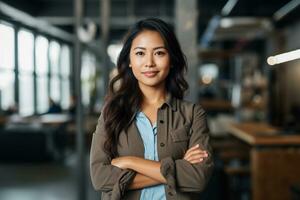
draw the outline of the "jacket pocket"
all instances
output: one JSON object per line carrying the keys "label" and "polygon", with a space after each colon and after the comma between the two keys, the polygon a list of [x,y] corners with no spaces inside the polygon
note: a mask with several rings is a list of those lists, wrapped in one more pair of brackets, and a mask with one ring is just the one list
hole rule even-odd
{"label": "jacket pocket", "polygon": [[184,126],[177,129],[175,129],[171,131],[171,135],[173,142],[181,142],[189,140],[190,134],[189,135],[190,131],[190,125],[184,125]]}

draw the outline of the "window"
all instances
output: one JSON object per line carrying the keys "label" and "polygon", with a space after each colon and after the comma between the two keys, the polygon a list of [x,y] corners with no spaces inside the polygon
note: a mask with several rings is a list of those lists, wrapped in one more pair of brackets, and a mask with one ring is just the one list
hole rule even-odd
{"label": "window", "polygon": [[9,107],[14,105],[15,104],[14,101],[14,72],[12,71],[4,71],[0,70],[0,87],[1,95],[0,93],[1,107],[2,109],[7,110]]}
{"label": "window", "polygon": [[14,69],[14,45],[14,30],[11,26],[3,24],[0,24],[0,48],[0,69],[7,69],[11,70]]}
{"label": "window", "polygon": [[92,98],[92,93],[95,88],[96,68],[96,59],[94,55],[88,52],[84,52],[82,58],[82,69],[81,73],[82,91],[82,101],[84,106],[88,106],[90,104],[91,96]]}
{"label": "window", "polygon": [[49,108],[48,79],[48,48],[49,44],[48,40],[44,37],[39,35],[36,39],[36,69],[37,89],[37,112],[40,113],[46,113]]}
{"label": "window", "polygon": [[61,98],[60,96],[61,92],[60,85],[60,79],[59,75],[60,69],[60,54],[61,48],[58,42],[54,41],[51,41],[50,44],[49,48],[50,62],[50,72],[51,76],[50,81],[50,98],[57,103],[59,103],[61,102]]}
{"label": "window", "polygon": [[70,90],[70,80],[71,58],[70,49],[68,46],[64,45],[63,47],[62,45],[61,56],[61,68],[60,66],[61,72],[61,82],[62,86],[61,99],[61,105],[63,109],[68,109],[70,106],[70,95],[71,97]]}
{"label": "window", "polygon": [[34,113],[34,91],[33,72],[34,70],[33,53],[34,37],[32,33],[26,30],[23,29],[18,32],[18,38],[19,46],[18,50],[19,58],[19,98],[19,104],[20,114],[24,116],[31,115]]}
{"label": "window", "polygon": [[9,25],[3,24],[0,23],[0,78],[0,107],[5,110],[14,105],[15,104],[14,97],[14,82],[15,84],[14,71],[15,66],[14,59],[15,55],[14,51],[15,49],[14,47],[15,43],[14,36],[15,32],[13,28]]}
{"label": "window", "polygon": [[[71,51],[70,46],[58,42],[54,40],[50,41],[47,37],[41,35],[35,36],[29,29],[21,28],[17,33],[12,25],[6,22],[0,21],[0,110],[6,110],[12,107],[17,107],[15,93],[17,92],[18,96],[18,101],[19,114],[22,116],[27,116],[32,115],[36,112],[40,114],[48,111],[49,107],[49,98],[61,105],[62,108],[66,110],[70,107],[71,95],[70,81],[71,73]],[[15,49],[16,42],[18,43],[18,49]],[[16,33],[17,35],[17,42],[15,39]],[[16,88],[16,82],[19,84]],[[18,71],[15,70],[17,65]],[[17,55],[15,55],[15,51],[17,51]],[[16,59],[18,63],[14,63]],[[17,87],[18,91],[14,91]]]}

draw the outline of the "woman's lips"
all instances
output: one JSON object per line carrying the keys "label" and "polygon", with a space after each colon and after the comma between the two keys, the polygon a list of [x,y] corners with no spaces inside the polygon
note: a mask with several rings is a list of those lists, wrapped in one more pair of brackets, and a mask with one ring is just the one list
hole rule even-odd
{"label": "woman's lips", "polygon": [[145,75],[145,76],[150,78],[156,76],[156,74],[159,72],[157,71],[153,71],[149,72],[143,72],[141,73]]}

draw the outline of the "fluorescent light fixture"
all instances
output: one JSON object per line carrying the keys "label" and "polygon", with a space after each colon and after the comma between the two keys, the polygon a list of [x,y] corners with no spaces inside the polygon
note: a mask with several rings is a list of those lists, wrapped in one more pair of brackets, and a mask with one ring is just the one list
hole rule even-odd
{"label": "fluorescent light fixture", "polygon": [[286,53],[280,54],[274,56],[270,56],[267,60],[267,62],[269,65],[273,65],[282,63],[297,59],[299,59],[300,57],[300,49],[296,49],[298,50],[291,51]]}
{"label": "fluorescent light fixture", "polygon": [[231,11],[232,11],[238,0],[228,0],[224,7],[223,8],[221,12],[222,15],[224,16],[229,15]]}
{"label": "fluorescent light fixture", "polygon": [[300,1],[298,0],[293,0],[291,1],[284,6],[274,13],[273,18],[277,21],[281,19],[293,10],[297,8],[300,4]]}
{"label": "fluorescent light fixture", "polygon": [[247,26],[260,28],[263,29],[268,30],[272,29],[272,25],[270,20],[269,19],[260,17],[261,18],[255,17],[223,17],[220,21],[219,23],[221,28],[229,28],[234,26],[239,27],[247,27]]}
{"label": "fluorescent light fixture", "polygon": [[220,20],[220,26],[223,28],[229,28],[233,26],[234,24],[234,23],[233,19],[228,18],[224,18]]}

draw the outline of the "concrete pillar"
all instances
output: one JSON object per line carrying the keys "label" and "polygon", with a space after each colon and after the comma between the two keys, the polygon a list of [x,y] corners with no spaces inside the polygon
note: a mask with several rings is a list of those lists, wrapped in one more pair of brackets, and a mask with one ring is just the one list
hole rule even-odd
{"label": "concrete pillar", "polygon": [[106,94],[108,90],[109,81],[110,63],[109,57],[107,53],[107,49],[109,41],[110,23],[110,9],[111,4],[110,0],[100,0],[101,10],[100,10],[101,30],[101,42],[102,40],[101,47],[102,47],[101,50],[103,62],[102,61],[103,73],[103,78],[104,94]]}
{"label": "concrete pillar", "polygon": [[15,26],[14,39],[15,43],[14,44],[15,64],[15,89],[14,87],[15,104],[16,106],[19,113],[20,108],[19,104],[20,100],[19,93],[19,52],[18,50],[19,46],[18,33],[20,28],[17,26],[16,28]]}
{"label": "concrete pillar", "polygon": [[86,178],[87,178],[86,169],[86,163],[85,146],[84,123],[83,110],[82,102],[81,79],[81,67],[82,58],[81,60],[82,52],[82,45],[79,39],[77,31],[82,25],[84,0],[74,0],[74,14],[75,16],[74,27],[76,35],[74,42],[74,73],[75,89],[75,93],[77,98],[76,105],[76,139],[77,161],[77,173],[76,171],[77,179],[77,195],[78,193],[77,200],[85,200],[87,193],[86,187],[87,183]]}
{"label": "concrete pillar", "polygon": [[175,5],[175,30],[183,51],[185,53],[188,63],[188,69],[187,78],[189,85],[189,92],[187,96],[188,100],[195,102],[199,99],[197,98],[198,94],[198,72],[197,67],[199,63],[199,59],[197,53],[197,21],[198,15],[197,4],[197,0],[176,0]]}

